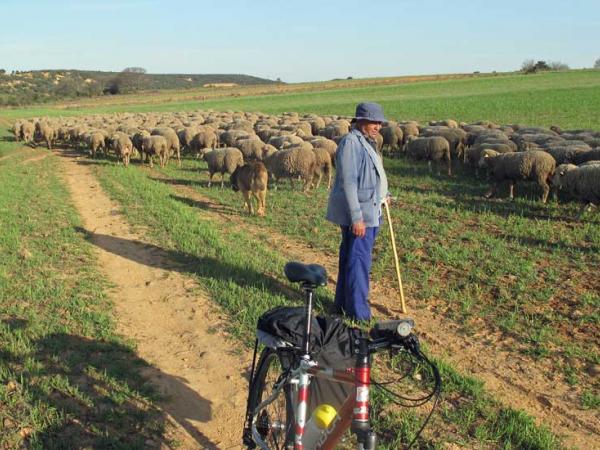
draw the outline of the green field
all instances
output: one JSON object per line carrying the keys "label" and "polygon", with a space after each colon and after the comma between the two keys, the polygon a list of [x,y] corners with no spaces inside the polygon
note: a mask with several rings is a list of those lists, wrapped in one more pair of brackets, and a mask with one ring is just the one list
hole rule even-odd
{"label": "green field", "polygon": [[[555,383],[572,387],[576,409],[599,409],[598,382],[585,371],[587,366],[600,364],[598,349],[600,290],[600,215],[589,214],[580,222],[572,220],[579,206],[568,202],[540,204],[536,187],[518,187],[515,202],[482,199],[487,183],[461,168],[453,179],[428,173],[427,167],[399,159],[385,159],[391,190],[398,200],[392,210],[406,290],[411,309],[431,308],[458,327],[462,338],[498,333],[515,344],[511,351],[522,356],[525,365],[553,364]],[[134,413],[138,424],[146,423],[142,436],[161,435],[163,418],[152,409],[153,393],[137,379],[135,368],[143,364],[113,332],[113,311],[103,295],[102,277],[96,273],[90,247],[74,229],[79,222],[58,177],[53,176],[58,161],[51,156],[25,170],[17,162],[25,156],[13,142],[1,142],[0,156],[13,155],[0,162],[0,177],[4,194],[0,196],[0,224],[5,231],[0,250],[6,257],[0,266],[1,345],[7,349],[0,362],[0,407],[0,428],[6,416],[14,425],[0,444],[12,445],[19,442],[19,430],[27,428],[38,449],[79,414],[54,401],[54,391],[71,398],[84,398],[88,405],[108,403],[125,404],[120,414]],[[249,217],[241,211],[241,197],[228,189],[206,188],[205,163],[186,158],[181,169],[171,164],[163,170],[116,166],[113,160],[95,160],[94,170],[108,194],[119,203],[130,224],[149,231],[151,240],[178,257],[233,321],[233,336],[248,345],[257,316],[270,307],[288,302],[290,289],[281,272],[286,255],[266,244],[271,231],[332,258],[338,245],[337,230],[323,219],[327,193],[323,188],[308,197],[285,186],[269,193],[267,218]],[[116,112],[180,111],[202,109],[260,111],[273,114],[288,111],[351,115],[355,104],[362,100],[381,101],[389,118],[426,120],[452,118],[464,121],[488,119],[503,123],[600,129],[600,71],[574,71],[528,75],[514,75],[324,90],[316,83],[312,91],[161,104],[111,105],[83,109],[50,107],[0,111],[4,124],[19,117],[58,116]],[[438,356],[446,385],[439,411],[419,448],[443,448],[444,443],[457,443],[468,448],[561,448],[560,440],[523,413],[499,404],[481,382],[458,371],[444,350],[428,344],[429,351]],[[119,354],[135,370],[126,373],[102,359],[93,363],[91,378],[104,364],[120,398],[89,398],[74,385],[81,368],[76,351],[67,368],[56,369],[56,353],[45,349],[63,345],[66,336],[82,345],[106,345],[105,351]],[[393,286],[394,274],[386,229],[381,230],[372,274],[375,285]],[[197,203],[184,196],[183,186],[226,207],[233,226],[224,229]],[[411,415],[396,412],[387,427],[399,430],[399,435],[383,441],[391,449],[409,441],[417,423]],[[97,446],[110,436],[115,417],[94,416]],[[138,446],[138,441],[127,441],[126,433],[137,426],[133,423],[111,442],[117,449]],[[66,269],[74,273],[66,280],[57,269],[58,249],[67,249]],[[320,308],[330,304],[331,293],[319,296]],[[91,291],[95,293],[83,306],[78,299]],[[386,408],[386,400],[380,398],[376,408]],[[80,257],[89,271],[74,270],[82,265]]]}
{"label": "green field", "polygon": [[[437,81],[429,81],[380,86],[376,85],[353,88],[335,89],[335,85],[315,83],[302,92],[271,95],[234,97],[202,101],[181,101],[160,105],[152,104],[148,105],[140,104],[126,106],[112,105],[95,108],[82,108],[58,109],[46,106],[37,108],[7,110],[0,115],[8,118],[102,113],[124,111],[138,112],[159,111],[176,111],[200,109],[231,110],[250,110],[273,114],[289,111],[308,113],[352,115],[355,104],[360,101],[369,100],[381,102],[388,117],[400,120],[414,119],[422,121],[451,118],[467,122],[485,119],[503,123],[517,123],[535,126],[560,125],[563,129],[576,128],[587,128],[600,129],[600,118],[596,112],[600,101],[600,70],[582,70],[566,72],[555,72],[527,75],[515,74]],[[127,96],[123,96],[122,102],[127,103]],[[169,94],[164,94],[165,101]]]}

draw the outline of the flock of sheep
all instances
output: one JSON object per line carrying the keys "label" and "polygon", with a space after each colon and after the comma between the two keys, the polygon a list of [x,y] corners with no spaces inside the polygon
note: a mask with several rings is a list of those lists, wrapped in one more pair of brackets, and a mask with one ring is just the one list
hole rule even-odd
{"label": "flock of sheep", "polygon": [[[229,174],[234,188],[242,190],[250,213],[254,211],[250,198],[253,194],[258,202],[257,214],[264,214],[267,183],[269,176],[275,183],[281,179],[302,180],[304,192],[318,186],[325,175],[330,188],[337,143],[351,128],[350,118],[338,116],[301,115],[291,112],[276,116],[258,113],[197,111],[197,112],[95,115],[72,118],[21,120],[16,122],[12,129],[16,139],[28,143],[43,142],[50,148],[54,144],[87,150],[93,158],[100,152],[114,152],[127,167],[132,154],[138,154],[142,164],[146,162],[152,167],[154,157],[163,167],[173,156],[180,164],[182,152],[202,158],[207,162],[210,187],[214,174],[221,173],[221,188],[225,172]],[[494,195],[499,183],[509,181],[511,199],[517,181],[535,181],[543,190],[542,201],[546,202],[551,188],[563,190],[584,203],[584,208],[600,204],[600,133],[589,130],[561,130],[557,127],[544,128],[513,125],[500,125],[485,121],[468,124],[445,120],[422,125],[415,121],[385,123],[377,138],[377,149],[381,154],[405,156],[414,160],[424,160],[437,165],[446,164],[448,176],[452,174],[452,165],[459,162],[478,171],[484,169],[493,182],[487,197]]]}

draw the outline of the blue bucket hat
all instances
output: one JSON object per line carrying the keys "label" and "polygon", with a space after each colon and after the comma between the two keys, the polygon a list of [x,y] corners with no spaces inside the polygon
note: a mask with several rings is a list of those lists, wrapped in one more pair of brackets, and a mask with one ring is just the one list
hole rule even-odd
{"label": "blue bucket hat", "polygon": [[354,120],[367,120],[373,122],[385,122],[382,106],[378,103],[366,102],[357,104]]}

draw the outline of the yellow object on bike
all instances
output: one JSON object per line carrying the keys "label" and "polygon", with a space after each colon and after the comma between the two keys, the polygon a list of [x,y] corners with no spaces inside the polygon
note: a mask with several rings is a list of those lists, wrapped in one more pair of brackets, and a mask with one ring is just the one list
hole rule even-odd
{"label": "yellow object on bike", "polygon": [[312,418],[315,423],[319,428],[323,429],[327,429],[336,417],[337,413],[334,407],[328,404],[321,404],[315,408],[312,414]]}

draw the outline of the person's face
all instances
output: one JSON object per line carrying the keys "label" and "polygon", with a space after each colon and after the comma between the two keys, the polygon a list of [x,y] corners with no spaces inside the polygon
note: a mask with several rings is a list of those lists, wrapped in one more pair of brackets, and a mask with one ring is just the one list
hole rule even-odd
{"label": "person's face", "polygon": [[375,139],[381,128],[381,122],[376,122],[368,121],[364,120],[359,122],[358,125],[361,132],[372,139]]}

